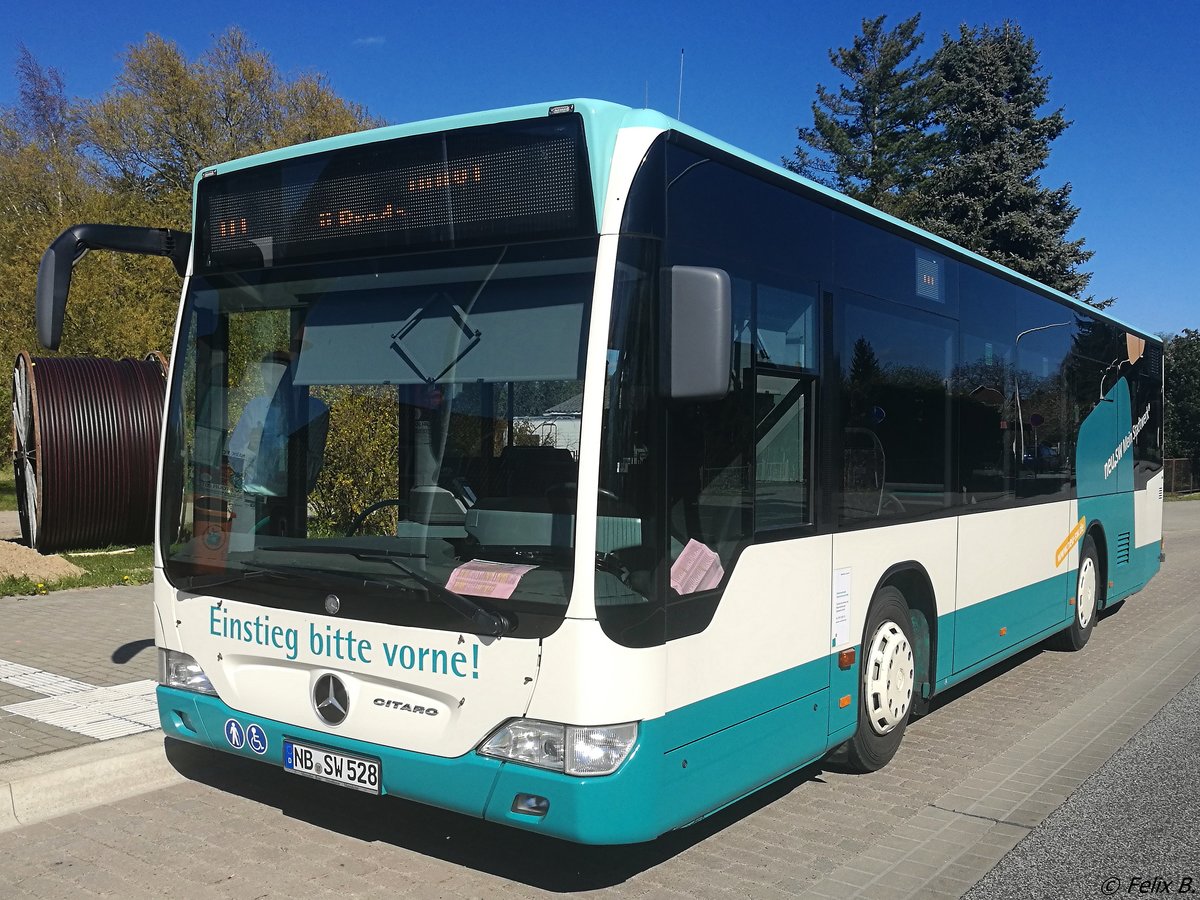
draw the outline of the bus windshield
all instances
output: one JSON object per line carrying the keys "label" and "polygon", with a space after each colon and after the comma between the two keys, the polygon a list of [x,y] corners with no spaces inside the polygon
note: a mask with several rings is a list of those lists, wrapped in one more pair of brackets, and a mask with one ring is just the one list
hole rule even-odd
{"label": "bus windshield", "polygon": [[161,526],[165,574],[181,590],[306,611],[338,610],[352,618],[450,630],[473,630],[464,608],[502,613],[518,634],[549,633],[564,614],[570,592],[585,344],[595,266],[595,238],[195,276],[187,289],[168,412]]}

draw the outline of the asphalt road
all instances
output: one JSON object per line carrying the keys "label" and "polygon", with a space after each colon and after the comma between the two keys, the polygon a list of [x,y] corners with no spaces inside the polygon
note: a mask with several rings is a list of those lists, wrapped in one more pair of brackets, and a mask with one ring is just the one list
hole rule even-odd
{"label": "asphalt road", "polygon": [[1015,900],[1019,898],[1094,898],[1100,896],[1143,896],[1192,893],[1200,897],[1200,677],[1196,678],[1169,703],[1074,794],[997,865],[966,896],[966,900]]}

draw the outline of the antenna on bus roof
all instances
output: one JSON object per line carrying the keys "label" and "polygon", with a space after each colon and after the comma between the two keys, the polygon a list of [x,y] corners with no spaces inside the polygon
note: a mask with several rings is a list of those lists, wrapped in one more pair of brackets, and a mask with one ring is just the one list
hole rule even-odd
{"label": "antenna on bus roof", "polygon": [[681,119],[682,87],[683,83],[684,61],[684,49],[681,47],[680,60],[680,66],[678,90],[677,101],[677,119]]}

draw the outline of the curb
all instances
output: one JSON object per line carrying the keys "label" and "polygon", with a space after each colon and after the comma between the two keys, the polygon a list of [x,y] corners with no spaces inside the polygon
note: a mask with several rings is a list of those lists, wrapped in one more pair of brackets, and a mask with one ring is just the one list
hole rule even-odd
{"label": "curb", "polygon": [[186,779],[169,763],[164,750],[164,734],[156,730],[0,764],[0,832],[121,800],[182,782]]}

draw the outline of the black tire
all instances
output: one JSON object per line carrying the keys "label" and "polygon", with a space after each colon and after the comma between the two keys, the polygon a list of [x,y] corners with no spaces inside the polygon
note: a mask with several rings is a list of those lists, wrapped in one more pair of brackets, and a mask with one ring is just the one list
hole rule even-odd
{"label": "black tire", "polygon": [[[1069,627],[1055,635],[1050,641],[1056,649],[1072,652],[1081,650],[1088,642],[1098,615],[1104,604],[1106,589],[1095,544],[1089,534],[1082,541],[1075,593],[1074,614]],[[1084,596],[1089,580],[1092,596],[1089,602]]]}
{"label": "black tire", "polygon": [[923,698],[915,688],[911,703],[911,707],[909,721],[921,718],[929,714],[932,707],[933,698]]}
{"label": "black tire", "polygon": [[[871,602],[864,631],[859,662],[860,686],[857,729],[854,736],[847,744],[847,763],[852,770],[862,773],[876,771],[888,763],[896,753],[912,711],[916,672],[912,649],[914,638],[909,609],[902,593],[894,587],[888,586],[879,590]],[[888,696],[872,689],[872,683],[878,686],[881,680],[889,687],[899,678],[899,696]],[[878,641],[882,649],[881,658],[872,660],[872,650]],[[889,674],[879,668],[884,661],[888,662]]]}

